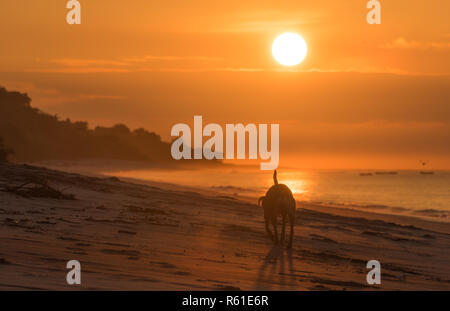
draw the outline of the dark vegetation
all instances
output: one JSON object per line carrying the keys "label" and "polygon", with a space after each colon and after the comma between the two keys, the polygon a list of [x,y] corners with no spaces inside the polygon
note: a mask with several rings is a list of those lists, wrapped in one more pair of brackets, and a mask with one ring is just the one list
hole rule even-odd
{"label": "dark vegetation", "polygon": [[13,153],[12,150],[8,149],[3,145],[3,141],[1,137],[0,138],[0,162],[6,162],[7,160],[9,155]]}
{"label": "dark vegetation", "polygon": [[[15,151],[11,158],[17,161],[56,160],[95,159],[113,159],[143,161],[150,161],[154,163],[176,162],[172,159],[170,152],[170,143],[162,141],[160,136],[141,128],[132,131],[126,125],[120,124],[110,127],[98,127],[90,130],[87,122],[73,122],[69,119],[61,120],[56,116],[48,114],[32,107],[30,97],[26,94],[8,91],[0,86],[0,135],[3,139],[6,146]],[[0,161],[5,161],[11,150],[7,149],[0,142]]]}

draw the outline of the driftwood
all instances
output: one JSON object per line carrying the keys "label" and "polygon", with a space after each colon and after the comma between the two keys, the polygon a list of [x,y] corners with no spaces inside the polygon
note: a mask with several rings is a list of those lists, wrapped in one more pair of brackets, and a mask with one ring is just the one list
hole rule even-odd
{"label": "driftwood", "polygon": [[21,196],[29,198],[33,197],[44,198],[49,198],[65,200],[75,200],[75,196],[72,194],[63,194],[64,191],[70,188],[70,186],[62,190],[58,190],[48,185],[48,181],[44,180],[30,180],[18,186],[6,186],[4,189],[5,192],[9,192]]}

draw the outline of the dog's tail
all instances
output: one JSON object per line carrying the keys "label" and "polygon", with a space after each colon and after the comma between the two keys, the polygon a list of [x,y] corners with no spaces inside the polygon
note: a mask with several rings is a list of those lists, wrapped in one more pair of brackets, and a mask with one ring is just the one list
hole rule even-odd
{"label": "dog's tail", "polygon": [[274,185],[278,185],[277,172],[278,171],[274,170],[273,178],[274,182]]}
{"label": "dog's tail", "polygon": [[258,207],[262,207],[262,203],[265,199],[266,197],[265,196],[261,196],[258,200]]}

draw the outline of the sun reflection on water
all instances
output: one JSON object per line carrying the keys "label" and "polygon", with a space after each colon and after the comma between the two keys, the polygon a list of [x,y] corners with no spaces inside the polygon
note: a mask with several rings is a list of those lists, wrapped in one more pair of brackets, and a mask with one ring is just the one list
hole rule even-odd
{"label": "sun reflection on water", "polygon": [[[289,187],[293,194],[296,199],[306,199],[306,197],[311,191],[312,184],[310,178],[307,173],[294,173],[290,174],[289,173],[285,174],[279,174],[278,178],[279,184],[284,184]],[[268,178],[266,182],[266,187],[268,188],[273,185],[273,178]]]}
{"label": "sun reflection on water", "polygon": [[306,187],[306,182],[303,180],[286,180],[282,182],[287,185],[290,188],[294,195],[298,195],[303,194],[307,192]]}

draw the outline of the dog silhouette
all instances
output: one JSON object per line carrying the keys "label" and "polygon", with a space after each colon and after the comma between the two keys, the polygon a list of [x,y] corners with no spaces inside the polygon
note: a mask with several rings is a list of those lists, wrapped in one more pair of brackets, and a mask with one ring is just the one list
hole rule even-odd
{"label": "dog silhouette", "polygon": [[[265,227],[268,234],[275,244],[284,244],[285,238],[286,223],[289,219],[290,227],[290,236],[288,246],[288,248],[291,248],[293,239],[295,221],[296,203],[291,190],[286,185],[278,183],[277,175],[277,171],[275,170],[273,175],[274,185],[270,187],[265,196],[260,197],[257,204],[263,208],[265,223]],[[282,228],[281,237],[278,241],[277,221],[279,214],[282,218]],[[272,224],[274,230],[274,234],[270,229],[270,224]]]}

